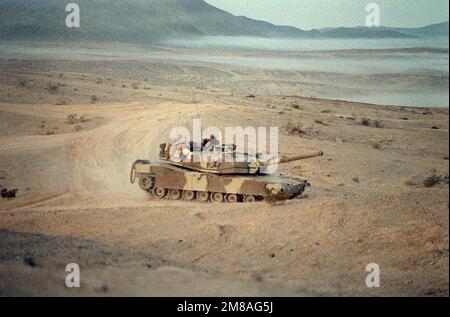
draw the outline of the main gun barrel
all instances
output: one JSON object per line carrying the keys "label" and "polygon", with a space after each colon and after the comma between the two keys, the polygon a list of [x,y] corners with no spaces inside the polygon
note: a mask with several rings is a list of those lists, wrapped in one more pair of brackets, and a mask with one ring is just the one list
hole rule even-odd
{"label": "main gun barrel", "polygon": [[325,154],[321,151],[314,153],[306,154],[290,157],[283,157],[278,159],[278,163],[281,164],[287,163],[295,161],[307,159],[316,157],[320,157],[324,155]]}

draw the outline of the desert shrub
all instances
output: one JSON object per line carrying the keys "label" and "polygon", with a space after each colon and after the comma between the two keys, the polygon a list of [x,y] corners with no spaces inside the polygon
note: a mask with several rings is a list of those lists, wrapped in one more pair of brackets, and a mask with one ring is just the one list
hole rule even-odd
{"label": "desert shrub", "polygon": [[364,118],[362,119],[361,119],[360,123],[362,124],[360,125],[366,126],[370,126],[370,119]]}
{"label": "desert shrub", "polygon": [[99,99],[96,95],[92,95],[91,98],[91,102],[92,104],[96,103]]}
{"label": "desert shrub", "polygon": [[362,118],[360,122],[361,125],[363,126],[379,128],[382,128],[382,125],[380,121],[376,120],[369,119],[367,118]]}
{"label": "desert shrub", "polygon": [[377,142],[373,142],[372,145],[372,147],[376,149],[381,150],[382,146],[381,144]]}
{"label": "desert shrub", "polygon": [[440,178],[436,175],[433,175],[426,177],[423,182],[423,185],[428,188],[434,187],[436,185],[440,182]]}
{"label": "desert shrub", "polygon": [[67,116],[66,123],[69,124],[76,124],[78,122],[77,115],[78,114],[70,114]]}
{"label": "desert shrub", "polygon": [[50,94],[57,94],[58,91],[60,86],[58,84],[48,83],[46,89]]}
{"label": "desert shrub", "polygon": [[77,114],[69,114],[67,117],[66,122],[67,124],[74,125],[79,125],[87,122],[91,120],[87,118],[83,115],[79,116],[79,118]]}
{"label": "desert shrub", "polygon": [[70,103],[68,99],[64,99],[60,100],[60,101],[55,104],[57,105],[69,105],[69,103]]}
{"label": "desert shrub", "polygon": [[307,134],[307,133],[303,128],[303,124],[294,122],[291,120],[286,124],[285,129],[291,134]]}

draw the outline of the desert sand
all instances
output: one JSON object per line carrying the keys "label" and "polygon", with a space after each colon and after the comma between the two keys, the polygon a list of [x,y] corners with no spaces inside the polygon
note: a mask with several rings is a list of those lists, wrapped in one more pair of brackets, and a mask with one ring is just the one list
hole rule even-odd
{"label": "desert sand", "polygon": [[[111,296],[115,295],[160,296],[449,296],[448,224],[449,108],[418,108],[385,106],[303,97],[293,93],[296,86],[289,71],[280,72],[203,62],[160,60],[151,62],[143,60],[68,59],[34,60],[3,58],[0,62],[0,186],[9,190],[18,189],[16,198],[0,199],[0,296]],[[274,204],[263,202],[254,204],[218,205],[152,199],[129,181],[130,166],[137,159],[157,159],[159,142],[168,139],[168,132],[179,122],[187,127],[198,111],[205,126],[278,126],[280,130],[280,154],[287,155],[322,150],[324,157],[282,165],[281,173],[305,177],[311,184],[302,199]],[[67,263],[79,263],[81,270],[81,289],[69,289],[64,285]],[[377,262],[381,271],[381,288],[367,288],[365,266]],[[251,86],[258,86],[257,91],[242,91]]]}

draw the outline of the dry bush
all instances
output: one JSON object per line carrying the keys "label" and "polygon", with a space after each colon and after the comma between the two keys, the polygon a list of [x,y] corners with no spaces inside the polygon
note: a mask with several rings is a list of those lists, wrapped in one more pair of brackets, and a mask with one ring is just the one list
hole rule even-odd
{"label": "dry bush", "polygon": [[380,150],[382,149],[382,145],[380,143],[376,142],[372,142],[372,147],[376,149]]}
{"label": "dry bush", "polygon": [[376,120],[374,120],[366,118],[362,118],[360,122],[361,125],[364,126],[379,128],[382,128],[382,125],[380,121]]}
{"label": "dry bush", "polygon": [[77,114],[69,114],[67,117],[66,122],[67,124],[72,125],[79,125],[87,122],[91,120],[87,118],[83,115],[79,116],[79,118]]}
{"label": "dry bush", "polygon": [[408,186],[422,186],[427,188],[431,188],[439,184],[449,184],[449,176],[447,175],[439,175],[436,170],[432,170],[429,175],[424,178],[423,174],[422,176],[418,175],[418,176],[411,177],[405,180],[404,184]]}
{"label": "dry bush", "polygon": [[91,104],[95,104],[99,99],[96,95],[92,95],[91,98]]}
{"label": "dry bush", "polygon": [[69,105],[70,103],[71,102],[67,99],[64,99],[60,100],[60,101],[55,104],[57,105]]}
{"label": "dry bush", "polygon": [[137,83],[133,83],[131,87],[133,88],[131,89],[139,89],[139,84]]}
{"label": "dry bush", "polygon": [[373,127],[378,128],[383,128],[383,126],[380,121],[376,120],[374,120],[373,123]]}
{"label": "dry bush", "polygon": [[426,187],[433,187],[438,184],[449,184],[449,176],[447,175],[440,175],[434,174],[424,179],[423,184]]}
{"label": "dry bush", "polygon": [[388,146],[392,144],[394,141],[394,136],[389,137],[391,138],[387,138],[379,140],[371,140],[371,144],[373,148],[382,150],[381,149],[385,146]]}
{"label": "dry bush", "polygon": [[298,134],[302,135],[303,134],[307,134],[306,130],[303,129],[303,124],[294,122],[291,120],[285,125],[285,129],[291,134]]}
{"label": "dry bush", "polygon": [[370,119],[364,118],[362,120],[361,118],[360,124],[364,126],[370,126]]}
{"label": "dry bush", "polygon": [[77,123],[78,121],[78,117],[77,119],[78,115],[76,114],[70,114],[67,116],[66,123],[72,125]]}
{"label": "dry bush", "polygon": [[46,89],[50,94],[57,94],[57,93],[59,89],[60,85],[51,83],[48,83]]}
{"label": "dry bush", "polygon": [[434,187],[436,185],[441,181],[437,175],[432,175],[427,177],[423,180],[423,185],[428,188]]}

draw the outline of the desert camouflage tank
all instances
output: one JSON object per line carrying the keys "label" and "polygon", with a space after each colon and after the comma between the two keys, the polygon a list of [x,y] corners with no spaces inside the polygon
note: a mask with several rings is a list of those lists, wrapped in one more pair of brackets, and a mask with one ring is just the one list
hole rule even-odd
{"label": "desert camouflage tank", "polygon": [[291,177],[287,178],[280,175],[267,175],[267,169],[275,163],[280,164],[321,156],[323,152],[296,156],[287,158],[265,160],[259,155],[252,156],[246,153],[241,154],[241,159],[231,162],[224,159],[228,156],[235,159],[239,156],[234,145],[222,147],[220,154],[223,160],[211,159],[205,159],[195,160],[191,153],[195,153],[195,144],[190,144],[161,144],[159,157],[161,161],[153,163],[149,161],[141,160],[136,161],[132,166],[130,179],[133,184],[137,179],[141,189],[150,193],[158,199],[163,199],[193,201],[220,203],[224,202],[231,203],[244,202],[249,203],[264,200],[275,201],[299,198],[309,184],[307,180],[301,178]]}

